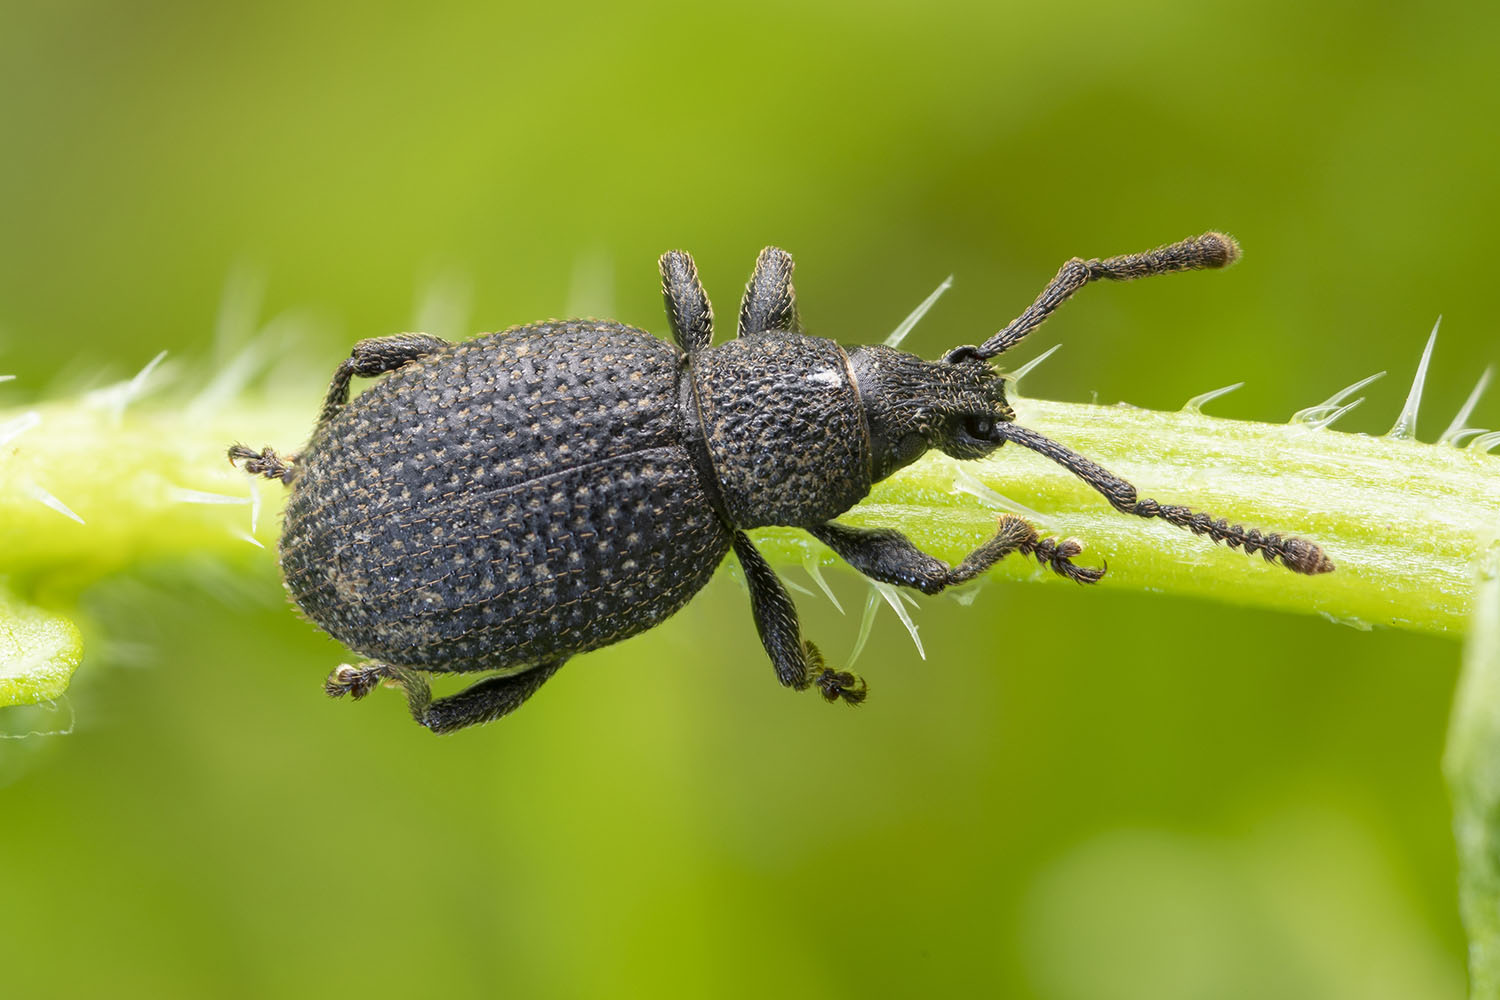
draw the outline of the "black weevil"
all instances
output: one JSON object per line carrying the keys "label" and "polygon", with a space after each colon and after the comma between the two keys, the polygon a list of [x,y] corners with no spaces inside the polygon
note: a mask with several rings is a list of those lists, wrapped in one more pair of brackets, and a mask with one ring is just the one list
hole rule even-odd
{"label": "black weevil", "polygon": [[[1013,422],[1003,379],[988,363],[1022,339],[1087,282],[1226,266],[1240,255],[1233,239],[1213,232],[1148,252],[1065,264],[1028,309],[981,345],[958,347],[934,363],[886,346],[846,347],[800,332],[789,254],[772,246],[761,252],[741,304],[737,339],[712,347],[712,309],[689,254],[673,250],[659,260],[674,345],[619,322],[586,320],[537,323],[457,344],[415,333],[360,341],[336,371],[311,440],[295,458],[235,445],[228,453],[248,470],[290,486],[279,557],[290,596],[315,623],[369,661],[336,669],[325,682],[328,694],[362,697],[383,679],[403,687],[416,720],[437,733],[491,721],[519,707],[572,655],[616,642],[661,623],[703,587],[731,547],[744,568],[757,630],[782,684],[800,690],[815,685],[828,701],[861,702],[867,689],[859,676],[826,667],[815,645],[801,638],[795,605],[743,529],[771,525],[803,527],[865,576],[931,593],[975,578],[1008,553],[1028,555],[1077,583],[1097,583],[1104,570],[1073,565],[1082,543],[1044,538],[1019,516],[1002,516],[996,534],[954,567],[922,552],[897,531],[852,528],[832,520],[866,496],[872,486],[934,447],[959,460],[985,457],[1009,440],[1066,466],[1123,513],[1160,519],[1310,575],[1333,566],[1312,542],[1235,526],[1187,508],[1139,498],[1133,486],[1075,452]],[[457,695],[433,700],[424,673],[493,672]],[[350,402],[351,377],[390,376]]]}

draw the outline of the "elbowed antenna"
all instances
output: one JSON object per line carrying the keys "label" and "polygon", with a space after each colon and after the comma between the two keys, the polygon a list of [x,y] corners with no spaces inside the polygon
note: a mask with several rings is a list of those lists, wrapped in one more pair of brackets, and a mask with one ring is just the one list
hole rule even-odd
{"label": "elbowed antenna", "polygon": [[1235,262],[1242,255],[1238,243],[1225,233],[1211,232],[1141,253],[1086,260],[1075,258],[1065,263],[1032,304],[1003,329],[978,346],[962,346],[950,351],[944,360],[956,362],[972,359],[989,360],[1007,351],[1040,325],[1061,305],[1086,284],[1101,279],[1122,281],[1186,270],[1220,268]]}
{"label": "elbowed antenna", "polygon": [[1318,545],[1300,538],[1248,529],[1178,505],[1161,504],[1151,499],[1140,499],[1134,486],[1091,460],[1036,432],[1012,423],[997,423],[990,432],[997,438],[1014,442],[1039,453],[1067,469],[1102,495],[1120,512],[1146,518],[1159,518],[1175,526],[1226,544],[1232,548],[1242,548],[1249,554],[1260,552],[1267,561],[1277,561],[1294,572],[1315,575],[1332,571],[1335,566]]}

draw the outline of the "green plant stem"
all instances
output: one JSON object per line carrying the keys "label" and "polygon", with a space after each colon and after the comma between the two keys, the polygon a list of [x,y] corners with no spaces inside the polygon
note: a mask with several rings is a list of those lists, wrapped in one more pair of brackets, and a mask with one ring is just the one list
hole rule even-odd
{"label": "green plant stem", "polygon": [[[81,587],[118,570],[189,553],[250,553],[251,491],[259,491],[266,501],[258,519],[257,541],[267,545],[276,537],[281,488],[255,481],[230,465],[224,452],[233,441],[286,443],[292,451],[307,432],[306,408],[265,401],[196,416],[142,405],[119,415],[76,402],[50,404],[23,411],[0,412],[0,428],[32,413],[41,418],[0,449],[0,572],[18,590],[66,599]],[[43,502],[37,490],[49,493],[80,518],[81,524]]]}
{"label": "green plant stem", "polygon": [[[961,463],[933,454],[876,487],[869,499],[844,517],[849,523],[899,528],[932,554],[956,561],[994,530],[996,493],[1040,513],[1039,528],[1086,540],[1089,549],[1079,561],[1107,560],[1111,571],[1100,586],[1210,597],[1239,604],[1323,614],[1353,624],[1462,634],[1473,604],[1473,565],[1500,529],[1500,458],[1466,450],[1289,425],[1227,421],[1198,414],[1024,400],[1015,403],[1019,420],[1093,458],[1136,484],[1142,496],[1188,505],[1254,527],[1301,535],[1324,546],[1338,567],[1333,574],[1304,578],[1158,522],[1122,515],[1059,466],[1012,444],[985,461]],[[16,596],[59,612],[84,585],[126,567],[190,553],[251,556],[249,498],[257,489],[265,498],[254,539],[269,546],[276,533],[282,487],[252,480],[226,463],[225,446],[236,439],[294,451],[309,429],[306,402],[266,399],[195,414],[148,405],[119,412],[71,401],[0,414],[0,484],[0,570]],[[767,556],[784,568],[811,557],[832,563],[832,556],[798,530],[774,529],[761,533]],[[993,571],[1000,577],[1060,582],[1028,559],[1012,557]],[[82,525],[41,502],[53,495],[83,520]]]}
{"label": "green plant stem", "polygon": [[[68,618],[80,589],[113,573],[151,562],[204,554],[221,559],[252,555],[275,538],[279,490],[259,486],[229,465],[223,452],[236,435],[265,434],[268,440],[296,441],[306,430],[281,415],[294,410],[268,404],[206,414],[148,408],[125,410],[71,401],[0,413],[0,675],[0,706],[44,703],[63,694],[83,652],[77,629]],[[267,500],[253,544],[250,537],[252,491],[263,491]],[[82,523],[44,502],[48,499],[69,509]]]}
{"label": "green plant stem", "polygon": [[[1243,605],[1317,613],[1360,627],[1379,626],[1462,634],[1473,606],[1474,566],[1479,553],[1500,533],[1500,457],[1447,447],[1288,425],[1223,420],[1189,412],[1166,413],[1135,408],[1021,400],[1016,403],[1018,421],[1079,451],[1134,483],[1142,496],[1185,505],[1246,525],[1303,537],[1322,545],[1338,568],[1320,577],[1302,577],[1157,521],[1121,515],[1080,481],[1046,459],[1010,444],[985,461],[962,463],[933,454],[877,486],[868,500],[844,517],[849,523],[903,529],[925,550],[948,560],[959,559],[994,528],[995,505],[962,491],[976,483],[1039,513],[1044,530],[1085,540],[1088,549],[1077,561],[1106,560],[1110,572],[1099,585],[1208,597]],[[991,571],[998,576],[1065,583],[1026,559],[1010,558]],[[776,530],[766,551],[785,562],[813,550],[793,532]]]}

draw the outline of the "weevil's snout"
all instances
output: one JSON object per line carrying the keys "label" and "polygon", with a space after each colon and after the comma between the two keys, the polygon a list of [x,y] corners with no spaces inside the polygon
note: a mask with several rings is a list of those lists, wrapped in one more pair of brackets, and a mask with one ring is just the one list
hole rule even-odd
{"label": "weevil's snout", "polygon": [[955,363],[946,361],[941,363],[955,375],[955,391],[950,395],[948,420],[944,435],[932,443],[946,454],[958,459],[966,460],[985,457],[1005,442],[997,432],[998,425],[1014,422],[1015,415],[1005,396],[1005,379],[991,368],[987,362],[975,359]]}
{"label": "weevil's snout", "polygon": [[876,481],[909,464],[932,447],[958,459],[975,459],[989,454],[1004,442],[994,428],[1014,420],[1014,413],[1006,400],[1004,379],[982,360],[932,362],[885,346],[866,346],[851,351],[850,364],[858,384],[869,433]]}

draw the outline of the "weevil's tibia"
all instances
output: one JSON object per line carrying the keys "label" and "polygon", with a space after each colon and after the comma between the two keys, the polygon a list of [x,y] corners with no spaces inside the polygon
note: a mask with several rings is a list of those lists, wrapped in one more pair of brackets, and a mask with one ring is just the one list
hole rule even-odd
{"label": "weevil's tibia", "polygon": [[1333,571],[1334,565],[1317,544],[1301,539],[1230,524],[1225,520],[1178,505],[1161,504],[1151,499],[1140,499],[1134,486],[1085,457],[1034,431],[1012,424],[997,424],[993,433],[1001,439],[1012,441],[1037,452],[1066,468],[1105,497],[1117,511],[1146,518],[1159,518],[1173,525],[1252,554],[1259,552],[1268,562],[1277,561],[1294,572],[1312,575]]}
{"label": "weevil's tibia", "polygon": [[950,351],[946,360],[959,361],[970,358],[991,359],[1007,351],[1040,325],[1061,305],[1086,284],[1100,279],[1121,281],[1180,271],[1223,267],[1239,259],[1240,247],[1230,236],[1216,232],[1208,233],[1141,253],[1089,260],[1074,258],[1066,263],[1027,309],[1004,328],[977,347],[963,346]]}
{"label": "weevil's tibia", "polygon": [[270,479],[288,482],[295,470],[295,456],[281,459],[270,446],[258,451],[240,444],[235,444],[229,448],[227,454],[231,463],[243,462],[244,471]]}

